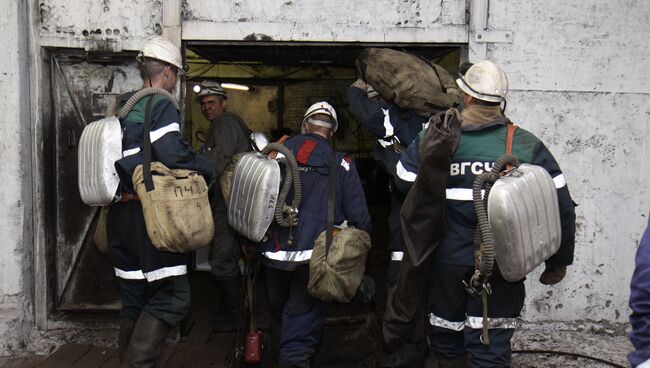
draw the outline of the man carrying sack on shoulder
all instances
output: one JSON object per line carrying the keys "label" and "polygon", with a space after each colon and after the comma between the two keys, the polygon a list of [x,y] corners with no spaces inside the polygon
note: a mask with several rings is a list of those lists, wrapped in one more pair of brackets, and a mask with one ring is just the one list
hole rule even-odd
{"label": "man carrying sack on shoulder", "polygon": [[[163,37],[156,37],[146,43],[137,58],[143,83],[142,89],[157,88],[163,90],[151,96],[143,97],[133,105],[125,104],[134,93],[129,93],[118,97],[117,107],[131,109],[126,118],[121,120],[123,135],[122,143],[123,157],[114,164],[120,177],[121,201],[110,206],[107,219],[109,251],[120,288],[122,302],[118,348],[122,367],[153,367],[170,329],[178,324],[188,312],[190,303],[190,292],[187,271],[188,254],[159,251],[152,243],[145,221],[142,204],[137,195],[132,181],[134,171],[146,161],[156,161],[170,169],[185,169],[197,172],[208,179],[212,173],[212,165],[204,158],[196,154],[182,138],[180,130],[180,116],[178,108],[169,98],[161,95],[174,90],[178,73],[182,71],[182,61],[179,48]],[[145,130],[149,131],[149,137],[145,137]],[[144,124],[147,117],[150,124]]]}

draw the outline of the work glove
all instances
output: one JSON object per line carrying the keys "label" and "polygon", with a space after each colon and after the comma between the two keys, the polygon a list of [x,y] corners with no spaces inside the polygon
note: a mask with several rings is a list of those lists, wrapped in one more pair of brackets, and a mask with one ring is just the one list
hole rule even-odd
{"label": "work glove", "polygon": [[541,284],[548,285],[554,285],[558,283],[565,277],[566,273],[566,266],[562,266],[552,265],[548,264],[550,265],[546,265],[545,271],[541,275],[539,280]]}
{"label": "work glove", "polygon": [[367,88],[367,86],[366,82],[362,79],[358,79],[353,83],[352,83],[351,87],[355,87],[360,89],[365,92]]}

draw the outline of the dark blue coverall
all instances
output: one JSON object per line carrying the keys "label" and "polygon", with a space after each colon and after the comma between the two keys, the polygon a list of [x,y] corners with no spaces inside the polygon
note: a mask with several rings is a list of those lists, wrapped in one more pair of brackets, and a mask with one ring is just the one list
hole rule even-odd
{"label": "dark blue coverall", "polygon": [[[327,228],[328,181],[329,167],[333,150],[327,139],[315,134],[300,134],[286,141],[285,146],[291,150],[299,165],[302,184],[302,198],[298,214],[298,226],[292,229],[293,241],[292,246],[286,245],[291,230],[273,225],[271,229],[269,239],[261,248],[261,261],[266,267],[271,323],[273,327],[280,329],[280,346],[279,361],[281,367],[308,367],[310,359],[314,353],[322,332],[325,315],[325,303],[313,297],[308,293],[309,263],[315,239]],[[357,170],[351,159],[346,154],[336,153],[337,174],[334,224],[340,224],[347,220],[347,226],[369,231],[371,224],[363,190]]]}
{"label": "dark blue coverall", "polygon": [[[505,153],[506,131],[507,118],[502,118],[462,127],[460,142],[451,160],[450,171],[446,192],[446,237],[434,252],[433,280],[428,291],[429,320],[431,327],[429,341],[432,352],[439,358],[448,359],[462,357],[469,352],[470,367],[509,367],[511,360],[510,341],[514,333],[524,303],[525,291],[523,280],[513,283],[507,282],[495,271],[490,279],[492,293],[488,298],[488,314],[490,345],[485,347],[480,340],[483,319],[481,298],[470,297],[463,286],[462,281],[468,281],[474,270],[476,246],[474,240],[477,223],[472,197],[472,186],[477,176],[485,170],[489,171],[497,158]],[[551,175],[557,189],[562,229],[562,239],[559,251],[548,260],[547,264],[566,266],[572,264],[575,239],[575,209],[564,176],[557,162],[544,144],[530,132],[519,127],[514,134],[512,152],[523,163],[529,163],[541,166]],[[421,135],[403,152],[397,166],[396,185],[398,189],[408,191],[417,176],[420,163],[419,150]]]}
{"label": "dark blue coverall", "polygon": [[[122,303],[120,318],[137,320],[141,312],[144,311],[171,326],[177,325],[189,311],[190,293],[187,271],[188,254],[175,253],[158,251],[152,244],[147,234],[141,203],[137,200],[130,200],[111,205],[108,212],[107,224],[109,251],[120,288]],[[170,101],[155,94],[152,103],[150,138],[152,143],[152,161],[158,161],[173,169],[177,168],[195,170],[199,172],[209,179],[212,172],[212,166],[206,159],[192,151],[188,143],[184,141],[180,132],[180,117],[179,112]],[[120,178],[120,186],[123,193],[135,194],[131,178],[136,166],[143,163],[143,125],[147,96],[137,103],[126,118],[121,121],[123,132],[123,158],[116,162],[115,166]],[[122,106],[132,94],[126,94],[118,97],[118,106]]]}

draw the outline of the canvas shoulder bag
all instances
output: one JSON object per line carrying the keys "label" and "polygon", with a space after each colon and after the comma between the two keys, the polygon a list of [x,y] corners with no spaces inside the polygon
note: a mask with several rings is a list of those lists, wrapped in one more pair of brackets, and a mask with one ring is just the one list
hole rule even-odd
{"label": "canvas shoulder bag", "polygon": [[152,97],[148,97],[145,111],[143,145],[144,162],[136,167],[132,178],[133,184],[142,205],[148,235],[157,250],[181,253],[190,252],[209,243],[212,239],[214,232],[214,225],[208,195],[208,188],[202,175],[198,171],[183,169],[170,169],[160,162],[151,162],[151,142],[150,137],[151,121]]}
{"label": "canvas shoulder bag", "polygon": [[365,271],[365,265],[366,257],[371,245],[369,234],[363,230],[352,228],[337,229],[334,235],[334,224],[336,181],[337,161],[335,152],[333,152],[330,163],[328,183],[328,202],[327,225],[326,231],[320,234],[315,242],[310,261],[310,270],[308,290],[311,295],[323,301],[332,301],[347,303],[354,297],[360,284]]}

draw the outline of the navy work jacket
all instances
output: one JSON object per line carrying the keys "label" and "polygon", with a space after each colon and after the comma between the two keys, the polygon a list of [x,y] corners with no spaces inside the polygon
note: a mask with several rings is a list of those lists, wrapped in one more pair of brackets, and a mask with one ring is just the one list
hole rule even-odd
{"label": "navy work jacket", "polygon": [[[319,234],[326,230],[327,220],[328,186],[329,167],[333,150],[329,142],[324,138],[315,134],[299,134],[286,141],[285,146],[291,150],[299,164],[302,187],[302,199],[298,211],[298,225],[291,229],[281,227],[274,223],[269,232],[269,239],[262,246],[261,261],[274,268],[286,270],[293,270],[300,265],[309,262],[315,241]],[[336,152],[337,177],[336,186],[334,224],[340,224],[347,220],[347,225],[369,231],[371,224],[362,186],[356,167],[348,155]],[[293,238],[291,246],[287,242],[292,234]]]}

